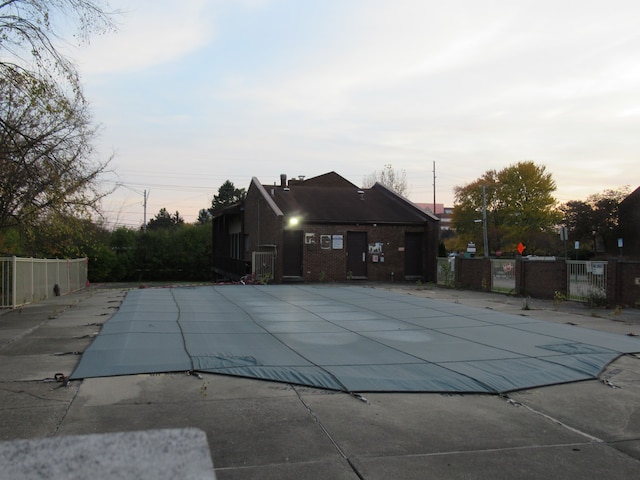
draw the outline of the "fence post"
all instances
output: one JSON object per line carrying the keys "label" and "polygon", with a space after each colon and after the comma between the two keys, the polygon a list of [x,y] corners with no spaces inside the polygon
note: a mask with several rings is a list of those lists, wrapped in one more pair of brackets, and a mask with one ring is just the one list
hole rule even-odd
{"label": "fence post", "polygon": [[515,261],[515,285],[514,289],[517,295],[523,295],[525,292],[525,286],[524,284],[525,274],[524,270],[525,268],[522,256],[516,256]]}
{"label": "fence post", "polygon": [[621,286],[622,270],[619,259],[615,259],[608,262],[606,274],[607,275],[606,294],[607,301],[609,305],[617,305],[622,304]]}
{"label": "fence post", "polygon": [[48,270],[49,262],[48,260],[44,262],[44,273],[45,293],[45,299],[49,299],[49,294],[48,275]]}
{"label": "fence post", "polygon": [[34,279],[35,274],[34,269],[34,258],[30,256],[30,284],[29,301],[26,303],[32,303],[35,297],[34,292],[35,292]]}
{"label": "fence post", "polygon": [[11,270],[11,278],[12,287],[11,298],[11,304],[12,308],[16,308],[17,300],[17,257],[13,255],[11,265],[12,265]]}

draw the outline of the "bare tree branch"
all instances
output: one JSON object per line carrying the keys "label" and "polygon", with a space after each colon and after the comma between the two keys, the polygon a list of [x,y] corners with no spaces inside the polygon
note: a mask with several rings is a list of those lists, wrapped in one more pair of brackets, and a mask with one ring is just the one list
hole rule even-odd
{"label": "bare tree branch", "polygon": [[17,226],[23,229],[32,227],[52,212],[86,215],[98,211],[99,201],[105,194],[100,192],[98,181],[100,175],[106,171],[109,163],[94,160],[92,143],[97,135],[97,128],[92,125],[90,113],[85,102],[77,97],[69,99],[53,85],[26,74],[21,74],[19,78],[8,79],[0,77],[0,228]]}
{"label": "bare tree branch", "polygon": [[396,171],[391,164],[387,164],[381,171],[375,171],[363,178],[363,188],[370,188],[377,182],[381,183],[398,194],[405,196],[408,188],[406,174],[405,170]]}
{"label": "bare tree branch", "polygon": [[77,95],[81,95],[81,86],[75,65],[60,52],[55,43],[62,40],[58,22],[74,23],[77,31],[74,36],[81,42],[86,42],[92,34],[98,34],[115,29],[111,18],[114,12],[110,13],[98,1],[86,0],[6,0],[0,4],[0,65],[1,69],[31,71],[58,83],[65,81]]}

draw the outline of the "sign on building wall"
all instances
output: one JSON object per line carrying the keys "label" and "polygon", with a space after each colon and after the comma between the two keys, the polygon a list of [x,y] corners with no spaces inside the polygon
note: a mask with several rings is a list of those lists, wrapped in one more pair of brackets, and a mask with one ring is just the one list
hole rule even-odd
{"label": "sign on building wall", "polygon": [[368,250],[370,254],[379,254],[383,252],[383,243],[381,242],[375,242],[377,243],[372,243],[368,244]]}
{"label": "sign on building wall", "polygon": [[332,248],[335,249],[343,249],[343,235],[333,235],[332,238]]}

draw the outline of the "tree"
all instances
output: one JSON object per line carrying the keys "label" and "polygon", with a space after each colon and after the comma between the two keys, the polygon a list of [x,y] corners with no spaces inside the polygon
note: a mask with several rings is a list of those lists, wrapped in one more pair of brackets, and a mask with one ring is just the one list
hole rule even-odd
{"label": "tree", "polygon": [[135,258],[136,268],[132,270],[139,272],[138,280],[202,280],[211,278],[211,229],[209,225],[187,224],[182,224],[177,228],[161,228],[149,229],[146,234],[139,232]]}
{"label": "tree", "polygon": [[405,170],[396,171],[391,164],[386,164],[381,171],[375,171],[363,178],[363,188],[370,188],[377,182],[387,187],[400,195],[405,195],[408,188],[406,174]]}
{"label": "tree", "polygon": [[212,213],[217,209],[232,205],[239,202],[243,201],[246,196],[246,191],[243,187],[239,189],[234,186],[233,182],[227,180],[218,188],[218,194],[213,197],[211,208],[208,210]]}
{"label": "tree", "polygon": [[174,215],[169,214],[166,208],[162,208],[155,217],[148,222],[147,227],[150,230],[172,229],[180,226],[184,225],[184,220],[177,210]]}
{"label": "tree", "polygon": [[74,23],[77,28],[76,39],[87,42],[92,33],[100,33],[114,29],[110,14],[100,5],[104,2],[87,0],[6,0],[0,2],[0,74],[12,77],[14,73],[26,73],[56,83],[64,80],[77,95],[82,93],[78,74],[74,65],[55,45],[55,40],[59,38],[62,29]]}
{"label": "tree", "polygon": [[209,210],[207,209],[200,209],[198,216],[197,223],[197,224],[202,225],[206,224],[211,221],[211,214]]}
{"label": "tree", "polygon": [[624,186],[617,189],[606,190],[599,194],[590,195],[585,201],[573,200],[561,205],[560,209],[564,217],[564,224],[568,230],[570,240],[579,242],[593,252],[604,252],[611,249],[615,244],[617,238],[618,220],[618,206],[630,193],[630,186]]}
{"label": "tree", "polygon": [[544,166],[540,166],[530,161],[524,161],[507,167],[499,171],[489,170],[480,178],[466,185],[454,187],[455,205],[452,223],[462,242],[475,241],[477,248],[483,248],[483,205],[486,198],[487,229],[490,250],[494,252],[499,250],[514,251],[517,244],[521,242],[527,246],[527,253],[545,253],[556,246],[549,243],[549,233],[554,233],[560,217],[553,194],[556,188],[555,182]]}
{"label": "tree", "polygon": [[100,199],[107,194],[100,191],[98,183],[99,176],[106,170],[109,162],[94,161],[92,143],[97,133],[86,104],[79,97],[66,97],[55,84],[29,74],[13,72],[10,78],[0,75],[0,230],[17,226],[24,235],[34,230],[47,218],[79,216],[87,217],[93,213],[98,212]]}
{"label": "tree", "polygon": [[79,78],[75,66],[54,44],[63,30],[73,24],[78,27],[76,38],[86,41],[91,34],[114,28],[109,16],[96,0],[9,0],[0,2],[0,234],[19,232],[22,236],[20,248],[40,250],[34,243],[35,232],[42,231],[44,221],[51,232],[55,227],[60,231],[72,229],[70,219],[77,217],[87,218],[98,211],[98,203],[103,194],[99,192],[97,178],[105,170],[108,163],[93,162],[92,144],[96,131],[82,94]]}
{"label": "tree", "polygon": [[138,237],[143,235],[139,230],[135,230],[124,227],[121,227],[111,233],[109,241],[109,249],[114,252],[116,258],[109,273],[109,281],[131,281],[139,278],[138,270],[142,269],[138,261],[137,249],[138,245]]}

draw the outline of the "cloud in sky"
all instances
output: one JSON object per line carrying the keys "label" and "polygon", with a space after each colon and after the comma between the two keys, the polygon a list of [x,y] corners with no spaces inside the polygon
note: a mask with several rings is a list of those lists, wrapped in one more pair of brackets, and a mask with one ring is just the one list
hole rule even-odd
{"label": "cloud in sky", "polygon": [[206,11],[206,0],[182,1],[177,15],[175,2],[162,0],[154,2],[109,2],[114,6],[117,13],[112,17],[118,29],[118,33],[94,37],[89,48],[79,51],[77,61],[82,72],[87,76],[144,70],[155,65],[168,63],[207,44],[215,34],[215,30],[202,13]]}
{"label": "cloud in sky", "polygon": [[[633,1],[516,0],[439,2],[428,0],[330,0],[302,2],[297,0],[201,0],[142,2],[110,0],[111,7],[125,12],[116,19],[121,31],[95,39],[90,46],[75,52],[96,117],[104,128],[99,150],[106,156],[114,150],[117,180],[136,190],[150,189],[148,216],[165,207],[192,222],[226,178],[245,189],[254,175],[265,183],[277,181],[280,173],[313,176],[334,170],[358,185],[366,175],[388,163],[407,172],[411,200],[429,202],[433,199],[433,161],[436,165],[436,195],[439,202],[453,204],[452,187],[470,182],[492,168],[498,169],[525,159],[546,165],[558,184],[557,198],[562,202],[628,184],[635,188],[640,182],[640,5]],[[141,197],[125,187],[111,197],[110,218],[132,224],[142,221]]]}

